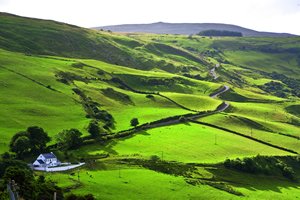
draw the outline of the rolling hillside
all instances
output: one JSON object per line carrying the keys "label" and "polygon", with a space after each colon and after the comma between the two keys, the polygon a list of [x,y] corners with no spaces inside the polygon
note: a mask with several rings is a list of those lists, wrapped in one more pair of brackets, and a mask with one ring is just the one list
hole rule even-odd
{"label": "rolling hillside", "polygon": [[105,30],[109,30],[113,32],[128,32],[147,33],[166,34],[189,35],[194,35],[200,32],[200,31],[213,29],[216,30],[224,30],[237,32],[241,32],[244,37],[295,37],[296,35],[285,33],[281,33],[261,32],[245,28],[239,26],[226,24],[208,23],[172,23],[156,22],[158,23],[146,24],[130,24],[120,25],[106,26],[94,27],[91,29],[101,30],[101,29]]}
{"label": "rolling hillside", "polygon": [[[45,175],[47,182],[61,187],[64,194],[93,194],[96,199],[158,199],[166,198],[179,199],[294,199],[299,198],[300,162],[299,128],[300,124],[300,37],[277,38],[243,37],[209,37],[178,35],[143,33],[120,33],[87,29],[52,21],[26,18],[0,12],[0,145],[1,163],[7,163],[4,152],[10,152],[9,143],[15,134],[24,131],[30,126],[41,126],[53,140],[47,144],[45,151],[54,152],[61,162],[87,162],[79,169],[51,173],[34,172],[38,175]],[[78,129],[81,133],[82,144],[70,149],[57,145],[57,135],[60,131],[73,128]],[[27,149],[23,157],[11,151],[12,160],[19,159],[32,163],[40,152]],[[100,133],[94,137],[88,131],[91,123],[100,128]],[[137,126],[130,123],[133,118],[139,119]],[[152,25],[167,28],[163,22]],[[216,97],[211,99],[211,95],[223,91]],[[169,24],[169,30],[174,31],[173,26]],[[0,170],[4,174],[4,169],[1,164]],[[211,73],[212,68],[217,76]]]}

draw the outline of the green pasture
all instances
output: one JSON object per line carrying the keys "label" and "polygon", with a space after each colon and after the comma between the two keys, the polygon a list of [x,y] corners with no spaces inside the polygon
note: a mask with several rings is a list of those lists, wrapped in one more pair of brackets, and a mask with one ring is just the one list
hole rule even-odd
{"label": "green pasture", "polygon": [[279,102],[286,101],[286,99],[274,96],[272,96],[268,94],[260,94],[262,91],[256,88],[250,87],[245,87],[245,89],[241,89],[236,87],[232,88],[231,89],[231,90],[219,95],[218,98],[225,100],[233,101],[234,102],[235,101],[240,102],[238,101],[247,102],[259,102],[263,101],[267,102],[269,101],[270,103],[275,101]]}
{"label": "green pasture", "polygon": [[111,113],[114,119],[114,125],[112,129],[113,132],[134,128],[130,126],[130,120],[133,118],[138,118],[140,124],[158,120],[162,118],[178,115],[188,114],[192,112],[183,109],[178,106],[170,101],[155,94],[153,98],[147,98],[145,94],[140,94],[110,86],[108,86],[116,91],[129,96],[126,100],[117,98],[113,99],[105,96],[101,89],[106,89],[108,85],[96,82],[87,84],[80,82],[76,82],[76,84],[83,89],[87,96],[92,98],[95,102],[100,102],[100,109],[104,109]]}
{"label": "green pasture", "polygon": [[281,81],[268,79],[264,78],[259,79],[247,78],[246,77],[247,82],[251,84],[252,85],[263,85],[272,81],[277,82],[279,82],[283,84]]}
{"label": "green pasture", "polygon": [[80,149],[71,151],[74,155],[82,156],[87,155],[94,155],[104,153],[108,153],[114,156],[129,156],[138,155],[145,158],[149,158],[152,155],[156,155],[163,158],[164,160],[191,163],[211,163],[222,162],[227,158],[231,158],[253,156],[258,154],[263,155],[289,155],[290,153],[270,147],[236,135],[217,129],[192,123],[186,123],[161,127],[140,131],[130,136],[109,141],[107,141],[102,145],[97,144],[81,147]]}
{"label": "green pasture", "polygon": [[228,61],[232,62],[236,65],[240,65],[248,67],[259,70],[265,71],[270,73],[274,71],[275,71],[280,74],[284,74],[287,76],[294,78],[298,78],[298,75],[300,72],[295,66],[297,66],[297,57],[296,55],[285,53],[287,54],[281,53],[266,53],[255,51],[232,51],[230,52],[226,52],[225,55]]}
{"label": "green pasture", "polygon": [[[230,113],[222,116],[221,114],[209,116],[199,119],[201,121],[212,124],[232,130],[262,140],[272,144],[299,152],[299,140],[292,137],[299,137],[299,127],[290,123],[299,123],[299,119],[297,116],[290,114],[285,111],[285,108],[295,103],[289,102],[268,104],[266,103],[243,103],[231,102],[231,107],[225,111]],[[287,134],[291,137],[284,135],[281,134]],[[252,135],[251,132],[251,127],[252,129]],[[268,130],[273,132],[266,131]]]}
{"label": "green pasture", "polygon": [[[58,186],[65,188],[70,187],[74,187],[78,182],[78,171],[79,175],[80,186],[70,191],[75,194],[85,194],[92,193],[98,199],[189,199],[292,199],[299,198],[299,188],[298,184],[287,179],[271,176],[256,174],[241,173],[237,171],[228,170],[222,166],[212,167],[197,167],[198,176],[201,178],[207,178],[209,182],[214,176],[217,180],[221,179],[223,183],[232,187],[237,191],[241,192],[244,196],[237,196],[221,190],[212,187],[207,184],[198,184],[194,186],[187,183],[183,177],[177,177],[152,171],[122,162],[119,167],[117,160],[110,162],[108,158],[104,160],[98,160],[90,167],[85,166],[78,169],[75,169],[64,172],[57,172],[45,174],[48,180],[56,182]],[[76,175],[69,175],[73,173]]]}
{"label": "green pasture", "polygon": [[168,78],[170,79],[172,78],[175,82],[175,83],[156,85],[148,84],[146,83],[142,84],[141,79],[148,79],[146,78],[153,79],[165,79],[165,77],[155,76],[157,75],[153,74],[154,76],[149,77],[132,75],[118,75],[118,77],[124,81],[129,85],[134,88],[141,91],[160,92],[169,92],[178,93],[191,94],[204,95],[208,95],[214,92],[220,88],[222,84],[197,80],[184,77],[179,78],[175,76]]}
{"label": "green pasture", "polygon": [[[2,68],[0,68],[0,84],[1,114],[0,118],[1,124],[1,129],[0,134],[4,137],[2,141],[8,143],[13,134],[22,130],[26,130],[28,126],[36,125],[42,127],[51,137],[63,129],[73,128],[77,128],[87,134],[84,129],[87,125],[89,120],[85,117],[85,113],[81,104],[75,102],[76,97],[72,96],[71,89],[63,84],[56,81],[54,74],[48,73],[53,69],[49,66],[64,66],[66,63],[51,62],[47,63],[48,59],[35,58],[31,57],[28,59],[24,56],[16,54],[14,58],[8,53],[8,54],[1,52],[0,57],[0,65],[8,69],[14,70],[16,72],[12,72]],[[52,88],[57,88],[58,91],[54,91],[45,87],[50,84]],[[5,58],[10,58],[13,63],[7,63]],[[33,68],[41,68],[40,65],[45,66],[40,71]],[[1,150],[7,150],[7,146],[3,147],[0,147]],[[24,67],[21,63],[22,58],[24,61]],[[24,77],[16,73],[19,73],[26,76]],[[30,79],[32,79],[38,82],[35,82]],[[49,71],[47,72],[47,67]],[[39,83],[44,85],[37,84]]]}
{"label": "green pasture", "polygon": [[236,190],[242,193],[244,196],[238,198],[241,199],[285,199],[287,200],[292,199],[296,199],[300,197],[299,192],[300,187],[298,183],[287,179],[282,177],[274,176],[269,176],[261,174],[242,173],[238,171],[233,170],[229,170],[226,168],[220,167],[212,169],[206,168],[206,171],[209,171],[210,176],[214,176],[233,187]]}
{"label": "green pasture", "polygon": [[162,93],[162,95],[163,95],[186,107],[194,110],[201,111],[215,110],[222,102],[223,101],[213,99],[210,97],[206,96],[194,95],[189,94],[171,93]]}
{"label": "green pasture", "polygon": [[[71,190],[72,193],[77,194],[86,194],[91,193],[98,199],[200,199],[208,199],[229,198],[235,198],[235,196],[226,192],[219,190],[207,185],[198,185],[194,186],[186,183],[184,177],[177,177],[140,168],[131,167],[127,165],[121,164],[120,169],[120,173],[121,177],[119,179],[119,172],[117,163],[112,169],[104,163],[98,160],[101,163],[97,169],[93,170],[81,168],[79,171],[81,187]],[[65,173],[56,173],[47,175],[50,179],[56,182],[58,186],[65,187],[74,186],[77,182],[78,178],[77,176],[78,172],[76,168],[73,172],[74,172],[76,176],[72,176]],[[68,171],[70,174],[72,171]],[[90,177],[91,174],[93,178]]]}

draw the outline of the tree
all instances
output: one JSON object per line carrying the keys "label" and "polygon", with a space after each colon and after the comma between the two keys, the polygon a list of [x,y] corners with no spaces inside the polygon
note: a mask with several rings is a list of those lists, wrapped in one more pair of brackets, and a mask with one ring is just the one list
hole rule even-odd
{"label": "tree", "polygon": [[22,185],[28,183],[31,179],[31,177],[27,175],[24,171],[17,167],[13,166],[9,166],[5,171],[5,172],[2,178],[3,179],[5,183],[7,183],[11,180],[15,180],[15,181],[18,185],[20,184]]}
{"label": "tree", "polygon": [[45,176],[41,174],[41,175],[38,176],[37,182],[44,183],[45,183]]}
{"label": "tree", "polygon": [[17,133],[11,138],[11,140],[9,145],[10,149],[11,152],[14,146],[15,141],[20,137],[23,136],[25,136],[29,138],[30,137],[28,133],[29,132],[23,131],[21,131]]}
{"label": "tree", "polygon": [[139,123],[138,119],[136,118],[132,118],[130,122],[131,127],[132,126],[135,126],[136,127]]}
{"label": "tree", "polygon": [[56,140],[61,148],[72,149],[73,149],[77,148],[81,146],[83,142],[82,138],[80,136],[83,134],[77,129],[71,129],[69,130],[63,130],[56,135],[55,136]]}
{"label": "tree", "polygon": [[10,155],[9,152],[6,152],[2,154],[2,159],[10,159]]}
{"label": "tree", "polygon": [[18,156],[22,157],[25,150],[26,152],[30,147],[30,142],[29,138],[25,136],[20,136],[22,137],[18,137],[16,141],[15,141],[13,146],[12,151],[18,154]]}
{"label": "tree", "polygon": [[27,128],[27,133],[28,131],[30,141],[31,149],[39,149],[41,151],[45,148],[47,143],[51,141],[51,139],[48,135],[41,127],[35,126],[31,126]]}
{"label": "tree", "polygon": [[100,132],[101,132],[99,126],[97,125],[92,121],[93,122],[90,122],[88,127],[88,131],[94,139],[95,138],[98,136],[99,136]]}
{"label": "tree", "polygon": [[161,159],[156,155],[151,155],[150,158],[153,162],[156,162]]}

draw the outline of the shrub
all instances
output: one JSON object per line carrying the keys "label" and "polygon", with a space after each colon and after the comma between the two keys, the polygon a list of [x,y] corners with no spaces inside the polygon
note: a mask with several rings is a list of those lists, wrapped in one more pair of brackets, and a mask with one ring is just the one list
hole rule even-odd
{"label": "shrub", "polygon": [[146,95],[146,98],[154,98],[154,96],[150,94]]}
{"label": "shrub", "polygon": [[183,116],[180,116],[179,121],[181,122],[185,122],[186,120],[187,119]]}
{"label": "shrub", "polygon": [[230,159],[227,158],[224,163],[224,166],[228,168],[231,168],[231,163]]}
{"label": "shrub", "polygon": [[151,155],[150,158],[153,162],[156,162],[161,159],[156,155]]}
{"label": "shrub", "polygon": [[283,169],[283,176],[284,176],[292,180],[294,179],[294,172],[292,168],[287,166],[286,165]]}

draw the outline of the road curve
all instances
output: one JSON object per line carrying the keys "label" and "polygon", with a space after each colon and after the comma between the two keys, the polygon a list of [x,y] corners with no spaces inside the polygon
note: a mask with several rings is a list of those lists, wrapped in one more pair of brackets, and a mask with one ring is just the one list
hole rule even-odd
{"label": "road curve", "polygon": [[[216,93],[211,96],[210,97],[214,99],[215,97],[221,94],[230,89],[229,86],[225,85],[223,89]],[[225,103],[223,107],[215,111],[216,112],[221,112],[226,109],[229,105],[229,103],[225,102],[223,103]],[[211,75],[212,74],[214,78],[215,79],[219,77],[214,73],[215,68],[212,68],[210,71]]]}

